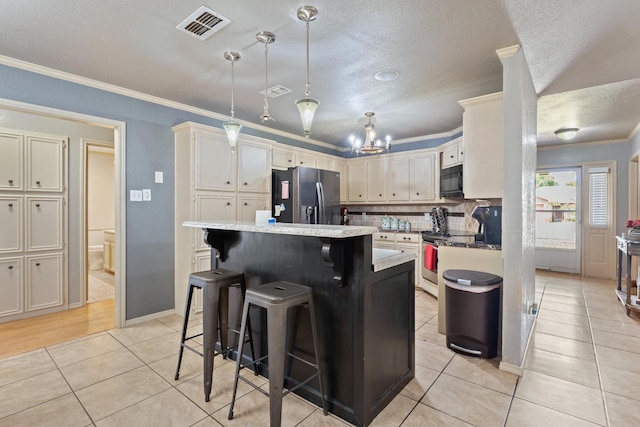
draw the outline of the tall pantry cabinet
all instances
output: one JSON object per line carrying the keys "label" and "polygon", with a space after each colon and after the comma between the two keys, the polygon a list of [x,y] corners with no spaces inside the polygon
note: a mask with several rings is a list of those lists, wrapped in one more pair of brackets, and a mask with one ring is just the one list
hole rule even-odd
{"label": "tall pantry cabinet", "polygon": [[[175,134],[175,297],[175,311],[181,314],[184,309],[188,277],[191,272],[211,269],[211,249],[203,240],[202,230],[182,226],[183,222],[194,220],[226,220],[255,221],[255,210],[270,209],[271,173],[271,141],[247,135],[240,135],[235,152],[231,151],[226,134],[223,129],[188,122],[172,127]],[[201,309],[202,303],[201,293],[197,292],[192,307],[197,310]]]}
{"label": "tall pantry cabinet", "polygon": [[67,215],[67,176],[66,157],[67,139],[63,137],[30,133],[17,130],[0,129],[0,225],[0,314],[0,323],[66,309],[67,305],[67,284],[66,263],[68,234],[65,226]]}

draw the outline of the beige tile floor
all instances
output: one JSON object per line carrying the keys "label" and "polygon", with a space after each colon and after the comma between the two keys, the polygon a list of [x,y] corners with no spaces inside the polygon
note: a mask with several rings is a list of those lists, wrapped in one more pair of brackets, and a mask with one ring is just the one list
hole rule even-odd
{"label": "beige tile floor", "polygon": [[[497,369],[499,360],[484,360],[457,355],[444,347],[444,337],[436,332],[437,302],[421,291],[416,291],[416,377],[373,422],[373,426],[640,426],[640,389],[638,381],[640,370],[640,319],[628,317],[613,295],[613,283],[544,272],[537,275],[536,290],[540,310],[521,378]],[[0,360],[0,426],[218,426],[223,425],[268,426],[268,399],[241,382],[233,421],[227,420],[234,368],[233,363],[217,358],[211,402],[205,402],[202,395],[201,358],[186,351],[179,381],[173,381],[181,322],[180,316],[169,316],[124,329],[116,329]],[[320,409],[292,394],[284,399],[283,426],[340,426],[346,424],[334,416],[323,417]],[[196,318],[191,325],[196,331],[201,321]]]}
{"label": "beige tile floor", "polygon": [[87,302],[89,303],[101,301],[114,298],[115,291],[114,284],[114,274],[101,270],[89,270],[88,275],[88,295]]}

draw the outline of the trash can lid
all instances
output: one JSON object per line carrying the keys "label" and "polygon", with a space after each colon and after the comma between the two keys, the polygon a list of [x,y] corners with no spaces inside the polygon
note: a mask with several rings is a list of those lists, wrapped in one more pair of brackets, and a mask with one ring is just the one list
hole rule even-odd
{"label": "trash can lid", "polygon": [[451,269],[443,272],[443,278],[449,281],[470,286],[489,286],[499,284],[503,281],[502,277],[489,273],[470,270],[463,270]]}

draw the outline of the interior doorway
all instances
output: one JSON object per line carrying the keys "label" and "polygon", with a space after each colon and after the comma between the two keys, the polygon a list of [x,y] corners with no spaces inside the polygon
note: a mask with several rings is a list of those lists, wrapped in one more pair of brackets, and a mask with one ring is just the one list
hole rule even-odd
{"label": "interior doorway", "polygon": [[84,187],[85,201],[84,211],[85,215],[85,291],[86,303],[92,303],[115,299],[115,183],[114,179],[115,163],[113,142],[83,140]]}
{"label": "interior doorway", "polygon": [[537,268],[569,273],[580,274],[582,257],[581,246],[581,167],[567,168],[541,169],[536,172],[536,215],[535,262]]}

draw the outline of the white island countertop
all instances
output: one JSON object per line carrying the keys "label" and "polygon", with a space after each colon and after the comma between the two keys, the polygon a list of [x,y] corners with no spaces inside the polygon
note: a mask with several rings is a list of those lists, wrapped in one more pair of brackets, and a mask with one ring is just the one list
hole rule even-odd
{"label": "white island countertop", "polygon": [[184,221],[183,226],[198,228],[234,231],[240,231],[264,233],[305,236],[332,238],[346,238],[373,234],[378,231],[377,227],[367,226],[354,226],[330,225],[278,223],[270,224],[250,222],[236,221],[209,220],[211,221]]}

